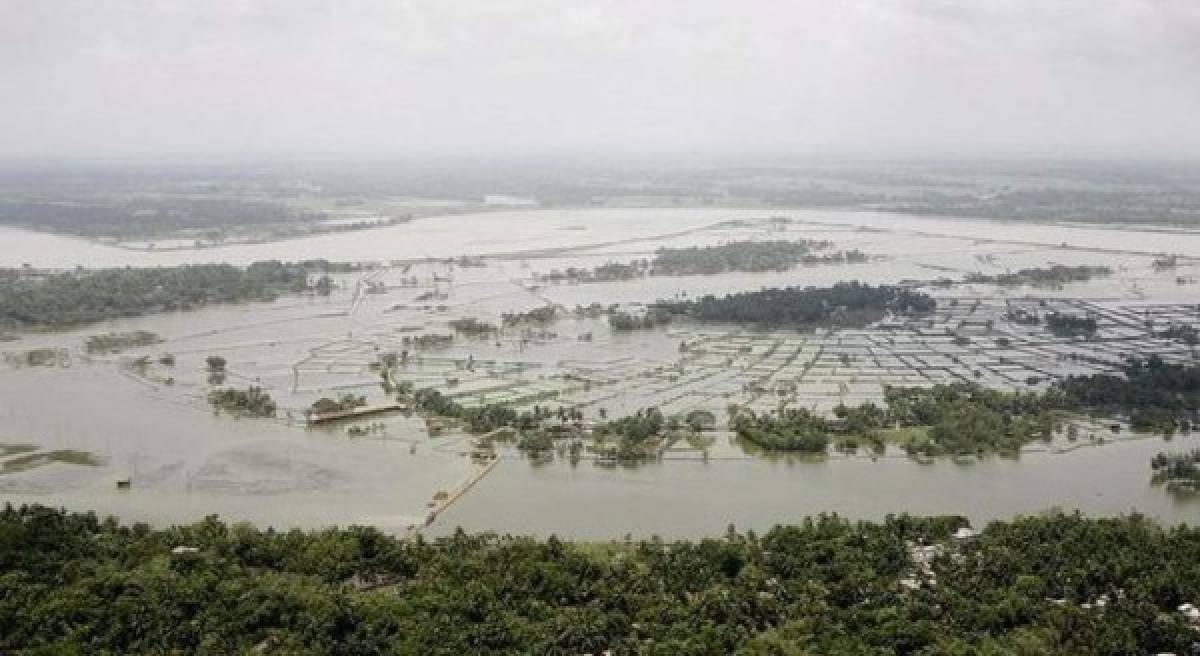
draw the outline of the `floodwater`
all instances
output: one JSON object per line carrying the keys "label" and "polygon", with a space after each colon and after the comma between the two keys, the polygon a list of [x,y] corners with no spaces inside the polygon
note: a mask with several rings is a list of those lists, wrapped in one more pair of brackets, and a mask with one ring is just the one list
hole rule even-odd
{"label": "floodwater", "polygon": [[[362,523],[398,533],[424,517],[434,493],[457,489],[473,472],[462,437],[429,438],[419,420],[385,416],[370,436],[351,439],[343,428],[305,429],[296,418],[316,398],[349,391],[383,401],[378,374],[367,366],[384,350],[397,350],[413,329],[447,334],[447,320],[470,316],[496,322],[500,314],[556,303],[569,307],[747,290],[780,285],[823,285],[846,279],[883,283],[1058,264],[1106,264],[1119,271],[1112,277],[1050,290],[955,287],[954,295],[999,298],[1028,294],[1131,303],[1200,303],[1196,286],[1177,284],[1177,277],[1195,275],[1194,261],[1167,272],[1153,270],[1153,254],[1168,252],[1200,258],[1200,235],[1190,233],[907,217],[899,215],[815,210],[593,209],[504,211],[421,219],[396,226],[280,242],[180,251],[131,251],[78,239],[0,228],[0,266],[89,267],[312,258],[369,261],[502,253],[482,268],[457,268],[442,311],[417,301],[440,264],[379,273],[387,294],[355,295],[358,274],[338,276],[341,287],[331,298],[285,298],[273,303],[222,307],[108,322],[66,332],[33,334],[0,346],[0,352],[50,346],[70,352],[71,367],[15,368],[0,364],[0,443],[88,451],[102,462],[97,467],[58,463],[0,475],[0,501],[49,503],[158,523],[195,521],[208,514],[280,527]],[[1018,461],[994,458],[966,466],[947,461],[924,466],[904,458],[832,458],[818,462],[747,457],[736,447],[722,446],[711,460],[670,460],[626,469],[562,462],[536,466],[509,456],[437,519],[430,531],[485,530],[604,539],[633,535],[694,536],[720,533],[729,524],[758,529],[821,512],[873,519],[888,513],[963,514],[979,522],[1058,507],[1102,516],[1138,510],[1168,522],[1197,522],[1200,502],[1176,499],[1150,484],[1149,457],[1163,449],[1192,448],[1188,437],[1167,445],[1159,438],[1131,440],[1062,454],[1026,453]],[[570,363],[601,363],[611,375],[637,376],[615,387],[641,391],[645,372],[677,361],[679,336],[662,331],[612,336],[602,320],[567,320],[555,325],[556,336],[540,342],[459,342],[405,374],[416,383],[443,385],[452,374],[462,394],[496,381],[455,370],[452,360],[468,357],[529,367],[505,381],[528,391],[553,387]],[[879,258],[864,264],[803,267],[787,272],[649,278],[625,282],[531,286],[531,274],[650,256],[658,246],[692,246],[742,238],[828,239],[837,250],[857,248]],[[230,384],[264,386],[281,405],[281,418],[274,421],[216,417],[206,403],[205,356],[224,355],[230,362]],[[140,329],[157,332],[166,342],[117,356],[85,358],[81,345],[89,334]],[[145,376],[128,370],[131,357],[174,353],[173,369],[153,365]],[[804,222],[767,234],[760,225],[715,224],[785,215]],[[640,406],[637,392],[607,403],[612,411]],[[678,407],[686,407],[700,388],[683,387]],[[133,478],[133,489],[118,492],[115,480]],[[402,283],[409,275],[422,278],[415,288]]]}
{"label": "floodwater", "polygon": [[964,515],[978,527],[992,520],[1056,509],[1081,510],[1088,515],[1105,516],[1141,512],[1167,524],[1200,522],[1200,503],[1174,497],[1148,483],[1150,457],[1165,448],[1191,449],[1197,446],[1196,438],[1177,438],[1166,446],[1160,438],[1125,440],[1064,453],[1023,453],[1019,459],[991,458],[965,465],[946,460],[922,465],[900,456],[874,460],[864,457],[831,457],[823,460],[753,458],[669,460],[631,467],[598,467],[585,460],[574,466],[561,459],[547,465],[535,465],[521,459],[505,460],[469,494],[452,507],[439,519],[436,529],[441,534],[459,527],[515,534],[550,534],[600,540],[631,536],[698,537],[719,535],[731,524],[742,530],[763,530],[780,523],[793,523],[820,513],[835,513],[854,519],[882,519],[886,514]]}
{"label": "floodwater", "polygon": [[219,262],[242,264],[265,259],[296,260],[322,258],[334,261],[371,261],[502,253],[567,248],[620,251],[630,241],[695,230],[723,221],[779,216],[837,227],[862,227],[899,231],[910,238],[943,236],[1049,246],[1067,244],[1076,247],[1155,253],[1168,252],[1200,257],[1200,232],[1134,228],[1119,230],[1076,224],[1055,224],[918,217],[878,212],[796,209],[678,209],[656,208],[648,209],[535,209],[428,217],[385,228],[321,235],[278,242],[239,244],[203,249],[149,251],[129,250],[89,240],[38,233],[0,226],[0,266],[11,267],[23,264],[51,268],[126,266],[151,266]]}

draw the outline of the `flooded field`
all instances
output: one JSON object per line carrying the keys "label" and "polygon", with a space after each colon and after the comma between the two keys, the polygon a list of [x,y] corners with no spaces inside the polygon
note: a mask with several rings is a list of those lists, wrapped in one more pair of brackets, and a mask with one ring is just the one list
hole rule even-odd
{"label": "flooded field", "polygon": [[[1123,435],[1100,447],[1055,443],[1012,459],[919,464],[898,453],[807,461],[750,454],[722,431],[704,448],[682,449],[639,467],[598,467],[590,460],[531,463],[509,448],[490,469],[471,462],[469,437],[452,431],[432,436],[422,420],[395,411],[309,427],[304,413],[316,399],[352,392],[376,407],[389,402],[382,380],[435,388],[464,405],[570,406],[592,421],[655,406],[672,415],[704,408],[722,419],[730,403],[765,411],[785,404],[827,411],[838,403],[880,399],[883,386],[969,381],[1006,389],[1037,389],[1060,375],[1112,370],[1124,355],[1155,353],[1179,363],[1196,359],[1193,348],[1150,335],[1168,324],[1198,324],[1200,234],[938,219],[837,211],[630,209],[626,210],[532,210],[430,218],[378,229],[281,242],[165,252],[130,251],[81,240],[0,229],[0,266],[72,267],[313,258],[381,263],[369,272],[335,275],[338,286],[329,297],[304,297],[107,322],[62,333],[27,334],[0,347],[9,356],[0,371],[0,445],[22,445],[2,461],[42,453],[0,474],[0,494],[5,500],[47,502],[156,522],[189,521],[210,513],[282,527],[366,523],[399,533],[423,524],[434,510],[433,533],[463,528],[603,538],[631,534],[694,535],[722,532],[728,523],[753,529],[823,511],[873,519],[889,512],[960,513],[981,521],[1058,507],[1105,515],[1140,510],[1169,522],[1198,520],[1200,504],[1177,500],[1149,484],[1149,460],[1164,440]],[[767,332],[729,326],[679,323],[653,330],[613,334],[606,320],[574,308],[617,303],[633,309],[651,301],[789,285],[827,285],[843,279],[885,284],[920,280],[939,303],[935,316],[831,333]],[[651,257],[656,248],[714,244],[743,239],[829,240],[837,250],[857,249],[870,256],[865,263],[805,265],[785,272],[649,277],[614,282],[554,283],[554,272]],[[932,280],[1050,265],[1109,265],[1112,276],[1051,289],[983,284],[937,287]],[[264,387],[280,406],[277,419],[232,418],[207,404],[210,355],[226,359],[226,385]],[[1096,340],[1078,343],[1008,319],[1012,309],[1089,313],[1100,324]],[[502,314],[557,307],[558,318],[542,326],[511,326],[484,338],[456,335],[449,322],[469,317],[500,325]],[[149,330],[165,341],[117,353],[89,355],[83,347],[88,335]],[[55,354],[44,366],[20,366],[18,355],[37,348]],[[1183,256],[1169,269],[1154,264],[1162,252]],[[380,368],[387,353],[408,353],[402,363]],[[1190,447],[1190,437],[1177,437],[1173,448]],[[447,262],[464,254],[485,259]]]}

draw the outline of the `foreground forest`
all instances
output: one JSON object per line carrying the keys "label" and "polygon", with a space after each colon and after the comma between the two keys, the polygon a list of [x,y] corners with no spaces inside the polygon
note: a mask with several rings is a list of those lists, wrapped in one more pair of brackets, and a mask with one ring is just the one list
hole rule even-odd
{"label": "foreground forest", "polygon": [[976,540],[956,541],[951,535],[966,522],[960,518],[891,517],[880,523],[853,523],[828,515],[757,534],[730,532],[722,538],[690,542],[641,541],[595,544],[459,533],[439,541],[397,540],[369,528],[281,533],[222,523],[213,516],[195,525],[160,530],[35,506],[4,509],[0,521],[0,650],[6,653],[75,654],[173,653],[404,654],[706,654],[1192,654],[1200,635],[1176,608],[1200,596],[1200,529],[1165,529],[1141,517],[1095,520],[1060,514],[990,524]]}

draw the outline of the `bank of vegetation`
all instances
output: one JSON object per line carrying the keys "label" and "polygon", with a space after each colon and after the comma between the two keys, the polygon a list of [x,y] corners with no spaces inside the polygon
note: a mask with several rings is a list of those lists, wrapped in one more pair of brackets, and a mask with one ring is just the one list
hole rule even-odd
{"label": "bank of vegetation", "polygon": [[773,240],[769,241],[734,241],[712,246],[658,249],[651,264],[652,270],[656,275],[711,275],[729,272],[752,272],[785,271],[794,267],[817,250],[829,248],[832,244],[827,241],[805,240]]}
{"label": "bank of vegetation", "polygon": [[118,318],[139,316],[159,312],[188,310],[212,304],[273,300],[282,294],[307,292],[328,294],[332,288],[331,279],[324,273],[328,264],[318,260],[304,263],[285,263],[278,261],[260,261],[243,268],[225,264],[185,265],[172,267],[104,269],[42,274],[10,270],[10,275],[0,276],[0,325],[18,328],[59,328]]}
{"label": "bank of vegetation", "polygon": [[1164,485],[1169,492],[1176,494],[1189,496],[1200,492],[1200,449],[1196,449],[1189,452],[1160,452],[1153,457],[1151,463],[1153,483]]}
{"label": "bank of vegetation", "polygon": [[593,268],[573,267],[536,275],[536,280],[548,282],[605,282],[631,280],[648,276],[674,276],[711,275],[734,272],[777,272],[786,271],[801,265],[860,263],[870,260],[868,255],[856,249],[821,253],[832,246],[832,242],[813,240],[781,240],[759,241],[742,240],[710,246],[678,248],[659,248],[651,259],[643,258],[626,263],[608,262]]}
{"label": "bank of vegetation", "polygon": [[90,237],[130,238],[172,234],[184,231],[198,231],[197,235],[215,237],[230,227],[260,227],[295,222],[316,222],[326,218],[323,213],[295,210],[282,203],[232,198],[146,196],[116,200],[82,199],[45,200],[12,198],[0,201],[0,223],[26,227],[44,231]]}
{"label": "bank of vegetation", "polygon": [[259,241],[365,229],[397,224],[411,219],[410,215],[370,218],[354,221],[329,221],[338,217],[318,209],[308,209],[276,200],[198,195],[160,195],[110,197],[8,198],[0,199],[0,223],[42,231],[93,238],[125,240],[148,240],[159,239],[190,240],[192,247],[218,244],[228,239]]}
{"label": "bank of vegetation", "polygon": [[216,411],[222,411],[236,417],[272,418],[276,415],[277,405],[268,392],[258,386],[251,386],[245,389],[227,388],[214,389],[208,393],[208,401]]}
{"label": "bank of vegetation", "polygon": [[1093,337],[1098,329],[1097,321],[1091,317],[1082,317],[1061,313],[1051,313],[1045,317],[1045,325],[1055,336],[1064,338],[1085,337]]}
{"label": "bank of vegetation", "polygon": [[994,284],[1004,286],[1019,286],[1026,285],[1044,287],[1052,287],[1077,282],[1084,282],[1092,279],[1111,275],[1112,269],[1107,266],[1082,265],[1078,266],[1055,265],[1048,267],[1022,269],[1018,271],[989,275],[981,273],[972,273],[965,276],[964,283]]}
{"label": "bank of vegetation", "polygon": [[157,344],[163,341],[159,335],[149,331],[138,330],[134,331],[90,336],[85,343],[85,351],[90,354],[108,354],[119,353],[126,350]]}
{"label": "bank of vegetation", "polygon": [[478,319],[473,317],[468,317],[449,321],[449,326],[458,334],[470,337],[485,338],[494,336],[499,332],[499,328],[495,325]]}
{"label": "bank of vegetation", "polygon": [[776,288],[730,294],[723,297],[710,295],[691,300],[659,301],[655,306],[671,313],[702,321],[753,324],[771,328],[808,329],[816,327],[858,327],[877,321],[889,315],[910,316],[926,314],[935,310],[936,302],[925,293],[888,285],[873,286],[855,281],[838,283],[830,287],[803,287]]}
{"label": "bank of vegetation", "polygon": [[[856,523],[825,515],[788,526],[694,541],[645,540],[598,544],[458,532],[436,540],[398,540],[366,526],[316,531],[265,531],[208,518],[193,525],[156,529],[36,506],[4,507],[0,521],[0,652],[21,653],[601,654],[1118,654],[1191,653],[1198,634],[1177,607],[1194,601],[1200,585],[1200,530],[1183,526],[1165,529],[1141,517],[1096,520],[1058,514],[991,523],[974,541],[956,542],[952,536],[964,519],[896,516],[877,523]],[[916,544],[935,544],[942,554],[923,568],[912,556]]]}
{"label": "bank of vegetation", "polygon": [[620,332],[649,329],[669,324],[673,318],[673,313],[665,308],[657,307],[650,307],[640,314],[621,310],[615,310],[608,315],[608,322],[613,331]]}
{"label": "bank of vegetation", "polygon": [[534,432],[540,430],[553,421],[564,424],[569,421],[579,423],[583,418],[581,410],[561,406],[556,409],[535,404],[528,410],[518,411],[508,404],[496,403],[467,407],[434,388],[413,389],[411,383],[401,383],[396,390],[398,397],[410,403],[413,410],[430,417],[456,420],[470,432],[480,434],[505,429],[523,432]]}
{"label": "bank of vegetation", "polygon": [[911,455],[920,457],[999,454],[1014,455],[1032,441],[1049,441],[1071,413],[1126,419],[1134,430],[1168,433],[1191,430],[1200,418],[1200,367],[1166,363],[1158,357],[1128,360],[1119,375],[1105,374],[1066,377],[1043,391],[1000,391],[967,382],[923,388],[886,387],[883,407],[870,402],[855,406],[839,405],[831,419],[802,409],[786,408],[779,412],[758,414],[745,410],[736,413],[731,424],[738,435],[748,443],[767,450],[824,453],[831,442],[850,452],[866,446],[881,451],[889,441],[897,443]]}
{"label": "bank of vegetation", "polygon": [[308,416],[313,417],[320,417],[349,412],[367,405],[366,396],[344,393],[335,398],[323,397],[312,403],[308,410]]}

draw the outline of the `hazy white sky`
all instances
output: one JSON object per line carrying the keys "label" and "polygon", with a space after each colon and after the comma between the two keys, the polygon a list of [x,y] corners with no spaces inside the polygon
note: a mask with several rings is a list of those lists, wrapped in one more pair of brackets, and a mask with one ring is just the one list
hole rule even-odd
{"label": "hazy white sky", "polygon": [[1200,0],[678,0],[336,0],[0,0],[0,153],[15,155],[88,155],[334,152],[382,154],[707,151],[837,155],[1067,155],[1200,156]]}

